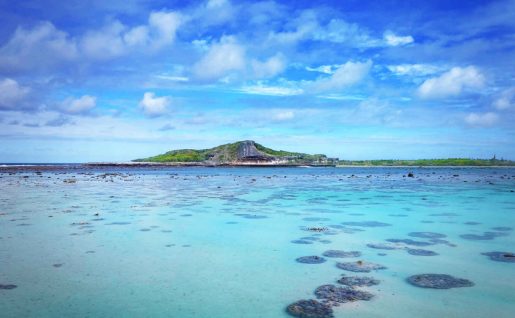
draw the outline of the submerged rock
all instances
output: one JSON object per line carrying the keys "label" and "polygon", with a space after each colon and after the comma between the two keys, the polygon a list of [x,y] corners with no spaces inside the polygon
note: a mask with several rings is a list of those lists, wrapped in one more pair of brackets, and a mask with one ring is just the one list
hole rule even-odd
{"label": "submerged rock", "polygon": [[0,290],[8,290],[17,288],[17,285],[11,284],[0,284]]}
{"label": "submerged rock", "polygon": [[356,261],[358,262],[353,262],[337,263],[336,266],[341,269],[354,272],[363,272],[367,273],[372,271],[373,270],[377,270],[386,269],[386,267],[382,265],[379,264],[360,261]]}
{"label": "submerged rock", "polygon": [[298,244],[313,244],[313,242],[311,241],[300,239],[298,240],[292,240],[291,243]]}
{"label": "submerged rock", "polygon": [[349,226],[368,227],[380,227],[391,226],[391,224],[381,222],[373,221],[364,221],[360,222],[342,222],[341,224]]}
{"label": "submerged rock", "polygon": [[300,300],[296,302],[287,306],[286,311],[291,315],[296,317],[305,318],[333,318],[333,312],[332,307],[328,305],[320,302],[316,300]]}
{"label": "submerged rock", "polygon": [[407,245],[418,246],[428,246],[433,245],[433,243],[421,241],[418,241],[410,239],[387,239],[386,241],[393,243],[402,243]]}
{"label": "submerged rock", "polygon": [[491,260],[500,262],[504,262],[515,263],[515,254],[510,252],[503,252],[493,251],[495,252],[490,252],[480,253],[483,255],[488,256]]}
{"label": "submerged rock", "polygon": [[321,255],[328,257],[340,258],[355,257],[359,257],[361,256],[361,252],[357,251],[351,251],[333,250],[329,250],[325,252]]}
{"label": "submerged rock", "polygon": [[422,238],[434,239],[438,239],[445,238],[446,236],[446,235],[438,233],[430,232],[412,232],[407,234],[409,235],[407,236]]}
{"label": "submerged rock", "polygon": [[399,248],[399,247],[393,244],[383,243],[371,243],[367,244],[367,247],[375,249],[390,250],[400,249]]}
{"label": "submerged rock", "polygon": [[352,287],[357,287],[370,286],[377,285],[381,282],[371,277],[350,276],[343,276],[337,281],[338,283]]}
{"label": "submerged rock", "polygon": [[412,255],[421,256],[435,256],[439,254],[433,251],[421,249],[407,249],[407,252]]}
{"label": "submerged rock", "polygon": [[460,235],[461,238],[469,240],[492,240],[497,237],[506,236],[508,235],[508,233],[502,232],[485,232],[481,235],[475,234],[466,234]]}
{"label": "submerged rock", "polygon": [[315,296],[319,299],[323,299],[326,303],[334,306],[338,306],[339,304],[361,300],[365,300],[366,301],[370,300],[373,296],[371,293],[355,289],[347,286],[343,287],[336,286],[331,284],[326,285],[319,286],[315,291]]}
{"label": "submerged rock", "polygon": [[425,288],[444,289],[466,287],[470,287],[475,286],[473,282],[466,279],[458,278],[445,274],[417,274],[419,275],[414,275],[407,278],[407,282],[415,286]]}
{"label": "submerged rock", "polygon": [[296,259],[297,262],[307,264],[320,264],[325,262],[326,261],[325,258],[317,256],[304,256]]}
{"label": "submerged rock", "polygon": [[496,231],[512,231],[513,229],[514,228],[504,226],[501,226],[497,227],[493,227],[492,229]]}

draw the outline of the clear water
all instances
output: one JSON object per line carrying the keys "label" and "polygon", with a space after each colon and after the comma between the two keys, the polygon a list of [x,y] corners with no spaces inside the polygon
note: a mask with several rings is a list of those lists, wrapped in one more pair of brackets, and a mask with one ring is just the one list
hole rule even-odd
{"label": "clear water", "polygon": [[[362,288],[376,295],[372,300],[347,303],[333,309],[336,317],[512,317],[515,310],[515,263],[494,262],[480,253],[494,251],[515,252],[515,231],[504,231],[505,235],[488,240],[469,240],[462,238],[461,234],[481,234],[495,227],[515,227],[515,169],[412,169],[416,178],[403,177],[408,171],[404,168],[315,168],[184,168],[180,169],[132,169],[49,171],[38,175],[31,171],[14,174],[0,172],[0,284],[16,284],[17,288],[0,291],[0,317],[288,317],[284,307],[299,299],[314,299],[313,290],[322,284],[334,284],[342,274],[353,275],[336,267],[336,261],[364,260],[381,264],[389,268],[366,274],[382,281],[378,286]],[[444,234],[450,244],[437,244],[422,248],[437,252],[438,256],[414,256],[403,250],[380,250],[367,247],[367,243],[382,243],[391,238],[426,240],[407,236],[412,231],[429,231]],[[468,279],[476,283],[473,287],[442,290],[417,288],[405,282],[408,276],[421,273],[442,273]],[[295,262],[296,257],[321,254],[328,249],[363,252],[361,257],[352,259],[327,258],[326,263],[313,265]],[[376,221],[391,224],[383,227],[347,226],[337,229],[330,226],[359,221]],[[297,244],[290,242],[304,237],[319,238],[312,244]],[[307,232],[304,227],[326,227],[332,231],[319,233]],[[62,182],[67,179],[76,179],[75,183]],[[103,178],[103,173],[118,173]]]}

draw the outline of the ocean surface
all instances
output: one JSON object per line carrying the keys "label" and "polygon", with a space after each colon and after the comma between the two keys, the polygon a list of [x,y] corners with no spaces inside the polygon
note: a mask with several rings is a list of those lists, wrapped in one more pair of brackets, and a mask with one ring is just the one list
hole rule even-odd
{"label": "ocean surface", "polygon": [[[515,252],[515,169],[504,168],[120,168],[64,168],[41,171],[0,169],[0,317],[179,317],[183,318],[244,317],[291,317],[286,310],[287,306],[302,299],[318,299],[314,292],[321,285],[344,286],[337,282],[343,275],[372,277],[380,282],[376,285],[355,288],[373,295],[372,299],[346,302],[332,308],[335,317],[515,317],[515,265],[508,256],[498,262],[482,252]],[[422,288],[408,283],[407,278],[414,274],[446,274],[470,281],[472,286],[446,289]],[[364,264],[371,262],[387,268],[357,274],[337,267],[337,263]],[[343,258],[323,256],[329,250],[355,252]],[[314,255],[315,264],[300,263],[297,258]]]}

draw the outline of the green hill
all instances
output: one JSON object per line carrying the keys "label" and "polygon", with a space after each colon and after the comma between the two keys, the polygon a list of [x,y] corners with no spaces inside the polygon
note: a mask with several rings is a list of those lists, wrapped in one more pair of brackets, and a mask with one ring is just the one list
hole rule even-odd
{"label": "green hill", "polygon": [[214,165],[262,164],[265,165],[335,165],[338,159],[330,159],[322,154],[317,154],[313,155],[309,154],[279,150],[274,150],[249,140],[221,145],[213,148],[196,150],[194,149],[185,149],[173,150],[156,156],[140,159],[132,160],[136,162],[171,163],[200,163]]}

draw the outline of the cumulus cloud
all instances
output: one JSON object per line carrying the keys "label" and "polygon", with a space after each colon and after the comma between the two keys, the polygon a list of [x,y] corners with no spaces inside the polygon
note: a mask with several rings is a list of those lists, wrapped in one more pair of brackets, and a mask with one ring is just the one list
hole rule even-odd
{"label": "cumulus cloud", "polygon": [[332,19],[325,27],[319,26],[313,31],[313,39],[323,41],[338,43],[345,43],[350,45],[353,47],[371,47],[380,45],[380,41],[370,36],[367,30],[362,29],[358,24],[350,23],[340,19]]}
{"label": "cumulus cloud", "polygon": [[320,78],[315,81],[311,83],[307,86],[317,92],[330,91],[337,91],[353,85],[359,82],[367,75],[370,70],[373,62],[369,60],[365,62],[353,62],[349,61],[338,68],[331,76],[327,77]]}
{"label": "cumulus cloud", "polygon": [[100,29],[87,32],[80,40],[80,48],[87,57],[91,57],[97,59],[107,59],[123,55],[129,52],[132,48],[137,47],[152,50],[156,50],[161,48],[174,42],[177,30],[184,20],[183,16],[176,12],[159,11],[150,13],[147,25],[136,26],[131,28],[118,21],[114,21]]}
{"label": "cumulus cloud", "polygon": [[491,112],[488,112],[484,113],[471,113],[467,115],[466,115],[464,119],[466,123],[472,126],[482,126],[486,127],[494,125],[499,119],[499,116],[495,113]]}
{"label": "cumulus cloud", "polygon": [[62,102],[61,109],[65,112],[71,114],[79,114],[88,112],[96,107],[96,97],[88,95],[84,95],[79,98],[68,98]]}
{"label": "cumulus cloud", "polygon": [[171,98],[168,96],[156,97],[155,93],[151,92],[145,92],[143,98],[140,102],[139,105],[145,114],[152,117],[155,117],[163,115],[168,112],[168,108],[171,103]]}
{"label": "cumulus cloud", "polygon": [[116,20],[99,29],[91,30],[82,35],[72,37],[65,32],[58,29],[50,22],[46,21],[38,24],[31,28],[18,27],[9,40],[0,49],[0,72],[11,73],[40,70],[52,70],[60,66],[79,61],[96,60],[104,60],[120,56],[129,52],[134,48],[143,48],[149,50],[156,50],[174,42],[177,30],[184,20],[182,16],[175,12],[157,11],[150,13],[147,24],[133,27],[127,26]]}
{"label": "cumulus cloud", "polygon": [[77,47],[75,41],[66,33],[57,29],[51,22],[43,22],[31,28],[18,27],[12,36],[5,45],[0,48],[0,71],[13,73],[16,72],[29,70],[30,71],[48,69],[75,60],[78,55]]}
{"label": "cumulus cloud", "polygon": [[403,75],[410,76],[425,76],[434,74],[440,71],[442,69],[437,66],[429,64],[401,64],[397,65],[387,65],[388,70],[396,75],[403,76]]}
{"label": "cumulus cloud", "polygon": [[509,109],[514,108],[515,104],[515,87],[512,87],[501,92],[501,94],[495,99],[493,103],[493,107],[499,110],[505,110]]}
{"label": "cumulus cloud", "polygon": [[205,55],[193,67],[193,72],[196,78],[207,81],[212,80],[216,80],[226,75],[230,72],[239,71],[243,71],[246,65],[245,60],[245,50],[243,46],[239,45],[234,37],[230,36],[225,36],[221,38],[220,42],[213,44]]}
{"label": "cumulus cloud", "polygon": [[30,88],[22,86],[16,81],[9,78],[7,78],[0,81],[0,109],[19,109],[21,105],[27,97],[30,92]]}
{"label": "cumulus cloud", "polygon": [[400,36],[396,35],[391,31],[386,31],[383,36],[383,38],[387,45],[392,46],[400,46],[409,44],[414,42],[414,40],[412,36]]}
{"label": "cumulus cloud", "polygon": [[263,62],[256,60],[252,60],[251,64],[253,76],[257,78],[267,78],[275,76],[280,73],[283,72],[286,66],[285,59],[282,54],[278,53],[267,60]]}
{"label": "cumulus cloud", "polygon": [[418,95],[423,98],[441,98],[461,95],[462,91],[473,89],[478,89],[483,87],[485,83],[485,78],[475,66],[469,66],[464,68],[455,67],[438,77],[431,78],[423,82],[421,86],[418,89]]}

